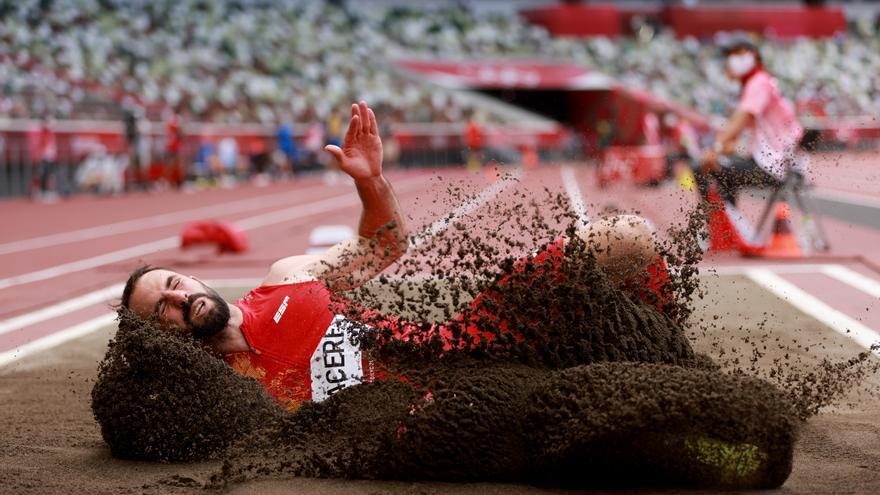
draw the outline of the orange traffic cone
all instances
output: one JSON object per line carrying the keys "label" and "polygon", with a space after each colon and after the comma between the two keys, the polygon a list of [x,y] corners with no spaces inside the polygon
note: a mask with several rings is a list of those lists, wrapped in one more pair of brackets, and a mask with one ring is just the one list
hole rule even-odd
{"label": "orange traffic cone", "polygon": [[710,205],[709,212],[709,251],[721,251],[734,250],[745,244],[742,237],[727,214],[725,205],[714,188],[709,191],[707,199]]}
{"label": "orange traffic cone", "polygon": [[790,217],[790,210],[788,205],[784,203],[778,203],[776,206],[775,217],[773,229],[769,242],[764,246],[752,248],[746,248],[742,251],[744,255],[773,258],[797,258],[804,257],[805,253],[801,248],[793,232]]}

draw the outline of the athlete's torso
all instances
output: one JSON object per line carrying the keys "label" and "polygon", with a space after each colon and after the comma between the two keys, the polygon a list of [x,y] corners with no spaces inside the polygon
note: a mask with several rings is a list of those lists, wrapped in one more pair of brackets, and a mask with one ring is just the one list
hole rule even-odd
{"label": "athlete's torso", "polygon": [[252,351],[230,353],[223,357],[239,373],[257,379],[278,402],[289,408],[295,408],[304,400],[322,400],[347,387],[372,379],[372,371],[358,345],[352,341],[353,332],[359,324],[334,313],[330,291],[319,282],[306,282],[293,284],[257,287],[234,304],[244,313],[241,329]]}

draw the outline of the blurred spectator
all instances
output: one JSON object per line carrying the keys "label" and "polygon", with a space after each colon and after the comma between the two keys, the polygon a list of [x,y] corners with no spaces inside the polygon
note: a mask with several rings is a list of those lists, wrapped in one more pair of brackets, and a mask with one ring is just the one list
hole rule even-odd
{"label": "blurred spectator", "polygon": [[395,167],[399,164],[400,156],[401,152],[400,148],[400,144],[397,138],[394,134],[389,123],[382,123],[379,130],[383,145],[383,167],[387,169],[391,169]]}
{"label": "blurred spectator", "polygon": [[214,178],[219,178],[221,170],[219,168],[219,161],[217,157],[217,151],[215,145],[210,140],[206,140],[199,145],[195,162],[191,174],[191,178],[202,179],[212,183]]}
{"label": "blurred spectator", "polygon": [[324,152],[323,147],[325,142],[324,135],[324,127],[317,123],[313,123],[308,127],[303,140],[303,146],[305,153],[305,157],[298,165],[297,172],[304,172],[318,170],[323,168],[321,157]]}
{"label": "blurred spectator", "polygon": [[471,113],[466,124],[463,137],[466,147],[466,166],[469,171],[477,171],[482,168],[484,158],[483,154],[484,140],[484,131],[475,114]]}
{"label": "blurred spectator", "polygon": [[38,197],[44,200],[52,200],[57,199],[58,193],[58,178],[57,173],[58,161],[58,153],[56,136],[53,128],[54,122],[51,118],[46,117],[42,120],[35,145],[35,160],[37,167],[37,172],[39,188]]}
{"label": "blurred spectator", "polygon": [[128,155],[128,166],[129,182],[136,187],[142,187],[146,181],[145,172],[142,166],[141,159],[141,154],[140,123],[136,111],[132,108],[125,108],[123,116],[123,121],[124,131]]}
{"label": "blurred spectator", "polygon": [[249,172],[251,180],[256,184],[262,186],[268,184],[272,170],[272,162],[270,149],[266,142],[261,138],[257,138],[249,140],[247,151],[250,163]]}
{"label": "blurred spectator", "polygon": [[284,168],[285,172],[292,172],[298,159],[298,148],[294,136],[293,124],[284,122],[279,125],[277,132],[278,148],[282,154],[284,161]]}
{"label": "blurred spectator", "polygon": [[79,166],[75,175],[75,179],[80,190],[104,195],[109,194],[119,194],[124,191],[125,181],[125,174],[127,161],[125,157],[114,157],[107,154],[105,149],[101,147],[90,153],[83,163]]}
{"label": "blurred spectator", "polygon": [[[799,156],[798,145],[803,136],[803,129],[797,120],[792,105],[782,96],[775,79],[764,66],[759,48],[747,36],[732,40],[723,46],[727,75],[742,86],[738,104],[716,136],[714,146],[704,152],[696,177],[700,193],[705,199],[709,191],[709,179],[714,180],[721,199],[735,206],[738,189],[748,186],[778,186],[789,171],[794,170],[802,174],[806,174],[806,162]],[[747,154],[739,153],[737,149],[738,140],[746,131],[750,131],[750,145]]]}
{"label": "blurred spectator", "polygon": [[243,176],[246,166],[243,161],[239,151],[239,147],[235,138],[227,136],[221,139],[218,145],[218,157],[222,170],[223,177],[220,182],[225,185],[229,185],[235,176]]}
{"label": "blurred spectator", "polygon": [[170,183],[179,187],[181,186],[186,176],[186,172],[182,152],[182,131],[179,117],[175,114],[171,113],[166,122],[166,178]]}
{"label": "blurred spectator", "polygon": [[338,108],[334,108],[329,115],[326,122],[326,144],[329,145],[341,146],[341,141],[344,130],[343,127],[343,120],[342,115]]}

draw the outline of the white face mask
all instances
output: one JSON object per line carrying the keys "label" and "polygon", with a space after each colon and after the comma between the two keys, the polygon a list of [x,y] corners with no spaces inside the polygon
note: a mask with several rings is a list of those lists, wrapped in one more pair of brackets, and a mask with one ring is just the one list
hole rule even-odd
{"label": "white face mask", "polygon": [[756,60],[754,53],[750,52],[746,52],[741,54],[728,56],[727,61],[727,67],[731,74],[732,74],[736,77],[741,77],[747,74],[755,68]]}

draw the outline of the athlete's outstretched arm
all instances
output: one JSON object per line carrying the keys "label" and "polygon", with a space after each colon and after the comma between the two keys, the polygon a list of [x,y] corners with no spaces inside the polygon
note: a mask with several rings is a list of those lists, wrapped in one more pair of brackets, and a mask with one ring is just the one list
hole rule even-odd
{"label": "athlete's outstretched arm", "polygon": [[329,144],[325,149],[338,161],[341,170],[353,178],[363,206],[357,237],[335,245],[322,255],[317,257],[296,256],[280,260],[274,264],[264,284],[289,283],[311,278],[318,279],[334,290],[343,290],[356,287],[368,281],[397,259],[407,250],[407,233],[402,213],[395,194],[382,172],[382,145],[374,112],[363,101],[352,106],[352,115],[342,148]]}

